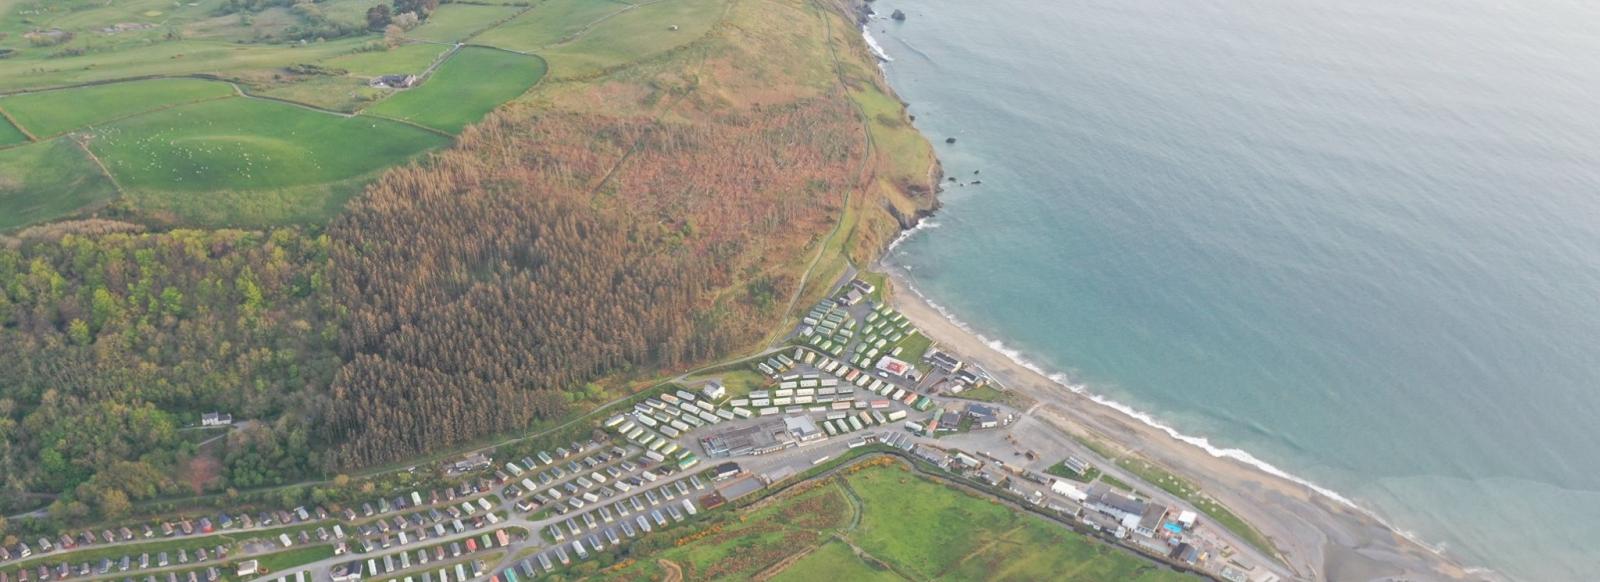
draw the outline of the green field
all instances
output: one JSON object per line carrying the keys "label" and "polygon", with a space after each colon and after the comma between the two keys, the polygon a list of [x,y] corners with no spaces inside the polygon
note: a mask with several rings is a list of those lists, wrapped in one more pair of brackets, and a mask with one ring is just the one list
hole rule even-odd
{"label": "green field", "polygon": [[574,35],[592,23],[631,5],[617,0],[546,0],[530,11],[475,38],[473,42],[504,48],[525,51],[535,51]]}
{"label": "green field", "polygon": [[858,581],[868,582],[879,581],[896,581],[905,579],[890,571],[879,568],[862,560],[844,543],[835,541],[827,543],[783,570],[771,579],[773,582]]}
{"label": "green field", "polygon": [[466,4],[446,4],[440,6],[423,25],[407,33],[407,37],[437,42],[452,42],[465,41],[473,34],[492,25],[497,21],[513,16],[523,8],[508,6],[490,6]]}
{"label": "green field", "polygon": [[224,97],[236,94],[232,86],[225,83],[198,79],[153,79],[15,95],[0,98],[0,107],[7,111],[17,122],[41,139],[73,130],[175,105]]}
{"label": "green field", "polygon": [[395,122],[364,116],[346,118],[279,103],[241,98],[232,98],[191,104],[143,115],[98,128],[91,146],[128,191],[137,208],[205,224],[262,224],[325,219],[360,185],[348,183],[450,142],[446,137]]}
{"label": "green field", "polygon": [[634,61],[687,44],[703,36],[718,20],[727,5],[727,0],[663,0],[620,12],[595,24],[571,40],[548,48],[543,54],[549,59],[556,76],[566,78],[600,71],[612,66]]}
{"label": "green field", "polygon": [[745,579],[774,574],[772,580],[786,582],[818,580],[956,580],[1173,581],[1194,579],[1031,514],[1023,513],[992,500],[955,489],[910,472],[900,461],[878,458],[817,483],[802,484],[757,509],[738,514],[715,514],[691,543],[674,543],[657,552],[631,556],[637,561],[608,580],[660,580],[665,571],[657,560],[666,560],[681,568],[685,579]]}
{"label": "green field", "polygon": [[0,150],[0,232],[34,223],[64,217],[83,207],[112,198],[117,194],[112,184],[74,143],[64,138]]}
{"label": "green field", "polygon": [[354,38],[303,45],[238,44],[212,41],[186,40],[134,46],[122,50],[89,52],[83,55],[54,58],[21,56],[0,60],[0,91],[58,86],[98,81],[157,75],[180,75],[198,73],[227,73],[250,70],[258,70],[319,61],[352,52],[370,39]]}
{"label": "green field", "polygon": [[367,51],[338,56],[320,62],[323,67],[342,69],[353,75],[369,77],[391,74],[420,74],[448,49],[434,44],[417,43],[404,45],[385,51]]}
{"label": "green field", "polygon": [[452,133],[458,133],[466,126],[479,120],[496,107],[526,92],[545,74],[546,66],[542,59],[485,47],[466,47],[451,57],[418,87],[402,91],[367,110],[373,113],[405,120]]}
{"label": "green field", "polygon": [[0,146],[6,146],[16,144],[20,144],[28,141],[27,136],[9,121],[0,117]]}

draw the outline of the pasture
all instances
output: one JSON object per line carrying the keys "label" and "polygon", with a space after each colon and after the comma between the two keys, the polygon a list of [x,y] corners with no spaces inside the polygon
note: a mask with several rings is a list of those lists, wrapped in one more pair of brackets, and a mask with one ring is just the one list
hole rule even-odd
{"label": "pasture", "polygon": [[28,141],[27,136],[19,129],[9,121],[0,117],[0,147],[24,143]]}
{"label": "pasture", "polygon": [[447,47],[425,43],[414,43],[400,46],[384,51],[362,51],[327,59],[318,64],[328,68],[344,69],[353,75],[370,77],[391,74],[420,74],[447,50]]}
{"label": "pasture", "polygon": [[509,6],[495,6],[468,4],[443,4],[433,13],[424,24],[407,33],[408,37],[422,40],[451,43],[466,40],[475,33],[491,26],[498,21],[509,18],[524,8]]}
{"label": "pasture", "polygon": [[727,0],[661,0],[653,3],[640,4],[596,22],[569,40],[548,47],[542,54],[549,60],[557,78],[570,78],[598,72],[610,67],[635,61],[685,45],[702,37],[720,18],[728,4]]}
{"label": "pasture", "polygon": [[196,79],[154,79],[13,95],[0,98],[0,109],[4,109],[21,125],[34,135],[42,139],[92,125],[113,121],[133,115],[181,104],[236,95],[234,88],[226,83]]}
{"label": "pasture", "polygon": [[402,91],[366,110],[375,114],[409,121],[451,133],[458,133],[466,126],[479,120],[497,106],[522,94],[539,81],[546,71],[545,62],[537,57],[522,55],[485,47],[465,47],[447,60],[418,87]]}
{"label": "pasture", "polygon": [[90,52],[82,55],[57,57],[22,55],[0,61],[0,92],[31,88],[42,88],[135,77],[205,73],[221,74],[272,69],[300,63],[317,62],[335,56],[351,53],[368,40],[363,37],[301,45],[243,44],[195,40],[186,40],[144,44],[119,50]]}
{"label": "pasture", "polygon": [[66,138],[0,149],[0,231],[8,231],[34,223],[66,217],[82,208],[113,198],[116,193],[113,184],[98,170],[77,145]]}
{"label": "pasture", "polygon": [[787,567],[770,579],[774,582],[811,582],[821,580],[841,581],[884,582],[905,580],[901,576],[867,563],[857,556],[848,545],[838,541],[833,541],[826,544]]}
{"label": "pasture", "polygon": [[576,34],[592,23],[631,6],[619,0],[545,0],[530,11],[500,26],[480,34],[474,41],[481,44],[528,52],[538,50]]}
{"label": "pasture", "polygon": [[386,168],[448,143],[450,139],[411,126],[368,116],[342,117],[285,104],[242,98],[230,98],[196,103],[150,113],[98,128],[90,145],[128,191],[135,208],[207,224],[254,224],[326,219],[367,178]]}

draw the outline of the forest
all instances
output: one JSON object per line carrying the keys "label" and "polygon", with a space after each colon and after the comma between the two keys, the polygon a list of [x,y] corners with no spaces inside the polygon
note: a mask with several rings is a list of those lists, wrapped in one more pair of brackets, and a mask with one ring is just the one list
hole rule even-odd
{"label": "forest", "polygon": [[[888,180],[882,151],[873,151],[856,97],[874,82],[869,66],[848,65],[852,82],[841,84],[828,67],[822,34],[785,38],[763,32],[776,5],[735,7],[729,17],[742,25],[716,30],[705,43],[597,77],[542,86],[538,98],[509,103],[458,135],[453,146],[383,172],[329,222],[253,230],[176,228],[97,220],[52,225],[0,238],[0,467],[0,512],[48,506],[52,517],[68,521],[116,517],[171,498],[325,479],[560,422],[625,392],[639,381],[673,374],[757,348],[777,326],[813,265],[834,269],[808,280],[808,288],[885,244],[899,214],[883,199],[860,196]],[[751,59],[777,46],[800,47],[804,68],[787,60]],[[198,427],[207,412],[232,414],[232,428]],[[850,57],[866,64],[866,48],[851,38]],[[800,20],[811,33],[823,32],[822,20]]]}

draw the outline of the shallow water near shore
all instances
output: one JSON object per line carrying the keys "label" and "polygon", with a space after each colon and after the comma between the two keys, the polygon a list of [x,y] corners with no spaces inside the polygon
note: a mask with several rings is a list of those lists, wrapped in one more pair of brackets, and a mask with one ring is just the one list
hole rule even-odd
{"label": "shallow water near shore", "polygon": [[907,272],[919,290],[987,337],[999,338],[1019,356],[1218,447],[1236,448],[1348,498],[1467,563],[1523,580],[1583,580],[1600,570],[1600,553],[1588,549],[1600,516],[1600,448],[1591,428],[1600,417],[1600,109],[1599,37],[1600,5],[1572,2],[1516,7],[1483,0],[1406,2],[1163,2],[878,0],[877,11],[905,10],[908,21],[873,20],[867,30],[893,60],[884,67],[953,177],[935,227],[921,229],[895,248],[887,260]]}

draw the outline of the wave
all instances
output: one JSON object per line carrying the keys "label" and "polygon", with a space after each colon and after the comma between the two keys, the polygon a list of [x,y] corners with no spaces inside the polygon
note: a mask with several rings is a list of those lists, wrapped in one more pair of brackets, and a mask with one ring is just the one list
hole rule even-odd
{"label": "wave", "polygon": [[[1443,556],[1447,550],[1445,543],[1430,544],[1414,533],[1397,527],[1370,509],[1361,506],[1333,490],[1288,472],[1241,449],[1220,447],[1211,443],[1207,438],[1185,434],[1158,420],[1150,414],[1089,390],[1089,386],[1073,381],[1063,373],[1050,371],[1030,360],[1020,351],[997,339],[990,338],[977,331],[946,308],[928,297],[904,277],[900,277],[897,283],[910,291],[949,322],[1021,367],[1028,369],[1073,392],[1084,396],[1090,400],[1165,433],[1175,439],[1197,447],[1213,457],[1232,459],[1246,464],[1271,475],[1293,482],[1364,515],[1431,552]],[[1496,573],[1484,567],[1470,567],[1469,571],[1479,575]],[[896,243],[923,226],[919,225],[901,236]]]}
{"label": "wave", "polygon": [[874,56],[883,62],[894,62],[893,58],[889,56],[871,33],[867,26],[863,24],[861,31],[864,39]]}
{"label": "wave", "polygon": [[943,225],[933,220],[927,218],[918,221],[912,228],[903,230],[885,249],[885,255],[893,251],[901,244],[915,234],[921,231],[934,229]]}

